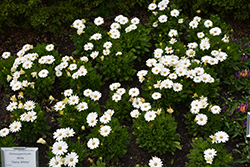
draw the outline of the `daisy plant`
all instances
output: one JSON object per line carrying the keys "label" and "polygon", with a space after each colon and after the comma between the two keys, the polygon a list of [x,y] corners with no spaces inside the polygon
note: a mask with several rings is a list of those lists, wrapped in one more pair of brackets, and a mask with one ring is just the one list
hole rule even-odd
{"label": "daisy plant", "polygon": [[80,137],[77,138],[77,141],[72,142],[69,138],[74,137],[75,133],[75,132],[72,128],[66,127],[67,128],[62,128],[58,129],[53,133],[53,137],[56,141],[53,144],[49,151],[47,151],[47,155],[48,155],[50,160],[49,163],[49,167],[65,166],[66,167],[81,167],[83,162],[87,160],[88,153],[87,152],[86,146],[84,144],[80,142]]}
{"label": "daisy plant", "polygon": [[[136,71],[133,69],[134,61],[137,58],[141,60],[140,56],[149,51],[148,48],[152,45],[149,43],[150,37],[148,36],[150,29],[146,30],[144,26],[140,25],[140,21],[137,17],[130,20],[126,17],[120,14],[111,25],[109,32],[103,30],[100,25],[104,23],[103,19],[100,18],[96,19],[100,21],[100,23],[94,21],[94,24],[87,22],[88,26],[85,26],[84,22],[78,19],[73,22],[73,27],[77,29],[77,33],[71,36],[75,43],[76,50],[74,53],[75,55],[86,56],[93,62],[95,68],[99,69],[101,73],[105,76],[104,80],[110,79],[123,81],[124,80],[131,80]],[[78,28],[80,24],[81,28]]]}
{"label": "daisy plant", "polygon": [[229,167],[229,164],[233,162],[232,153],[228,154],[227,153],[227,149],[223,148],[225,144],[224,143],[228,141],[229,137],[226,132],[222,131],[217,131],[214,135],[210,135],[210,137],[206,139],[204,139],[201,137],[193,139],[193,143],[191,144],[193,148],[187,156],[190,160],[189,161],[186,165],[187,167],[200,166],[209,166],[216,167],[218,166]]}
{"label": "daisy plant", "polygon": [[202,97],[197,97],[191,102],[190,107],[190,111],[188,112],[184,115],[186,119],[184,124],[186,124],[188,129],[188,133],[194,136],[201,136],[208,137],[208,135],[217,131],[220,130],[223,124],[221,110],[220,106],[216,105],[209,104],[208,99],[207,97],[201,96]]}
{"label": "daisy plant", "polygon": [[59,123],[62,127],[66,127],[68,126],[72,128],[78,133],[83,133],[83,132],[91,127],[95,126],[97,122],[97,118],[100,113],[100,107],[98,101],[101,97],[101,93],[97,91],[93,91],[89,89],[84,90],[83,95],[79,96],[74,93],[72,89],[66,89],[62,94],[64,95],[64,99],[60,101],[57,102],[54,107],[55,110],[58,111],[59,119],[58,117]]}
{"label": "daisy plant", "polygon": [[104,84],[101,80],[102,76],[97,73],[96,69],[93,68],[91,63],[86,56],[84,56],[80,58],[74,58],[71,56],[63,56],[61,60],[61,63],[56,66],[55,69],[55,73],[61,82],[62,87],[65,89],[69,88],[73,89],[76,94],[80,95],[86,88],[91,89],[98,90]]}
{"label": "daisy plant", "polygon": [[107,109],[111,109],[115,111],[114,116],[119,119],[120,123],[124,123],[128,121],[131,121],[130,113],[133,109],[135,107],[139,107],[142,99],[138,96],[140,92],[138,88],[135,87],[126,89],[122,88],[120,83],[118,82],[114,83],[113,83],[109,86],[110,90],[110,99],[108,99],[105,105],[106,110]]}
{"label": "daisy plant", "polygon": [[99,119],[97,126],[91,129],[91,133],[86,137],[88,141],[87,146],[91,151],[90,155],[96,157],[103,157],[104,162],[107,163],[115,163],[118,159],[118,158],[122,157],[126,154],[127,150],[127,146],[129,143],[128,139],[131,138],[131,134],[129,134],[126,127],[122,127],[116,117],[112,117],[112,113],[108,112],[105,112]]}
{"label": "daisy plant", "polygon": [[169,34],[172,41],[173,40],[180,40],[180,37],[184,32],[186,28],[184,23],[186,22],[187,17],[182,14],[181,12],[182,10],[180,9],[175,5],[168,1],[164,0],[162,0],[157,4],[153,2],[153,3],[149,4],[148,8],[151,13],[152,11],[152,14],[147,25],[151,27],[152,29],[151,31],[153,32],[152,36],[154,40],[157,44],[162,43],[167,40],[169,40]]}
{"label": "daisy plant", "polygon": [[54,44],[48,44],[42,43],[44,44],[39,44],[35,47],[28,44],[24,45],[22,49],[18,51],[17,56],[11,68],[11,78],[8,82],[13,91],[18,91],[22,90],[28,95],[33,98],[43,98],[49,96],[49,92],[53,89],[53,84],[55,81],[55,74],[54,70],[55,64],[59,61],[59,57],[58,52],[54,50]]}
{"label": "daisy plant", "polygon": [[242,149],[235,149],[235,151],[239,153],[240,155],[241,153],[241,157],[235,160],[236,163],[250,163],[250,141],[248,140],[244,140],[246,141],[238,144],[241,148]]}
{"label": "daisy plant", "polygon": [[36,103],[32,100],[27,100],[23,99],[18,101],[15,100],[10,102],[10,103],[6,108],[6,110],[10,112],[10,115],[12,123],[9,126],[9,131],[16,134],[17,137],[26,142],[32,143],[32,142],[36,141],[40,137],[46,135],[46,131],[51,128],[47,125],[48,123],[45,117],[44,118],[44,113],[41,109],[38,103]]}
{"label": "daisy plant", "polygon": [[132,113],[131,115],[133,118],[133,134],[137,136],[136,143],[139,144],[139,147],[143,148],[149,151],[150,152],[156,153],[163,154],[167,152],[171,152],[173,155],[177,147],[180,151],[182,148],[180,144],[180,136],[176,131],[177,126],[177,122],[175,122],[175,118],[170,114],[161,109],[149,109],[151,110],[143,111],[138,111],[138,112],[134,117]]}

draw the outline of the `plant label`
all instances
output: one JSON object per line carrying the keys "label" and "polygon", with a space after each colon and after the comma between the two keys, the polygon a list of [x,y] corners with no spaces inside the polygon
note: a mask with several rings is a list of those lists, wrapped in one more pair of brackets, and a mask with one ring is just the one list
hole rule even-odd
{"label": "plant label", "polygon": [[36,147],[2,147],[1,150],[1,159],[2,167],[39,167],[38,152],[38,148]]}
{"label": "plant label", "polygon": [[248,112],[247,115],[247,126],[246,137],[250,137],[250,112]]}

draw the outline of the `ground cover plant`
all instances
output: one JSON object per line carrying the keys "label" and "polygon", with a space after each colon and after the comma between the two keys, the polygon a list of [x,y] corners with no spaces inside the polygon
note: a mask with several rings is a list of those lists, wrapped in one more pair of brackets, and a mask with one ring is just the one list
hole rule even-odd
{"label": "ground cover plant", "polygon": [[[4,52],[0,61],[1,75],[1,84],[5,86],[13,96],[9,95],[10,103],[6,108],[10,113],[11,123],[2,124],[0,132],[0,140],[1,146],[15,146],[15,140],[22,140],[30,146],[36,143],[45,145],[47,162],[46,166],[54,167],[59,166],[165,166],[169,165],[178,166],[179,161],[184,166],[231,166],[238,162],[249,162],[249,142],[245,136],[246,126],[246,115],[248,108],[249,94],[248,49],[232,40],[230,27],[221,21],[218,16],[212,15],[208,18],[201,18],[198,14],[188,19],[177,6],[168,0],[164,0],[158,3],[154,2],[147,5],[151,15],[145,27],[136,16],[131,19],[121,14],[115,17],[108,30],[103,28],[104,20],[101,16],[87,22],[83,19],[77,19],[71,23],[76,30],[71,37],[75,45],[74,55],[68,56],[55,50],[56,44],[44,43],[35,45],[25,44],[22,49],[12,56],[10,52]],[[136,142],[132,146],[147,152],[150,157],[141,164],[140,159],[132,160],[137,162],[121,162],[123,157],[127,156],[132,141]],[[231,150],[227,150],[228,141],[237,137],[238,146],[236,151],[240,157],[234,158]],[[176,155],[188,144],[190,153],[187,153],[183,163]],[[180,136],[178,129],[180,122],[184,122],[187,131]],[[238,94],[236,102],[229,94],[244,90],[243,96]],[[134,65],[139,62],[143,63],[142,68],[135,70]],[[131,81],[138,82],[141,87],[127,85]],[[225,91],[228,96],[224,98],[219,95],[220,91]],[[183,134],[191,139],[183,143]],[[53,123],[52,131],[47,125]],[[49,113],[54,115],[46,118]],[[103,96],[106,100],[101,102]],[[39,104],[33,101],[39,100]]]}

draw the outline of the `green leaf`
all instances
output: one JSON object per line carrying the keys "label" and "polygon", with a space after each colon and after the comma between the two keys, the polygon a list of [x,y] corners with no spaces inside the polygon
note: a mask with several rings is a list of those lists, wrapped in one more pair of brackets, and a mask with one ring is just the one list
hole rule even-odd
{"label": "green leaf", "polygon": [[180,150],[182,150],[182,146],[181,148],[180,142],[176,141],[173,142],[174,145],[176,145],[174,146]]}

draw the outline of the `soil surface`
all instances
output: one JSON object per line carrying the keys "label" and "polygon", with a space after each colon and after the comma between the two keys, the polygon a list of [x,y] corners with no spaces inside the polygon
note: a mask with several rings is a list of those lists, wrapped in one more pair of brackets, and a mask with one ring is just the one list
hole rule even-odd
{"label": "soil surface", "polygon": [[[152,156],[157,156],[162,159],[164,166],[183,167],[189,160],[186,156],[190,151],[192,149],[191,144],[193,137],[188,135],[186,126],[184,123],[184,114],[188,112],[188,108],[178,106],[176,109],[181,112],[178,116],[174,113],[175,118],[178,123],[177,133],[181,134],[181,142],[182,150],[177,150],[174,155],[167,153],[163,155],[158,155],[152,154],[141,148],[140,149],[136,143],[136,136],[132,135],[132,137],[129,141],[130,143],[127,148],[127,154],[117,162],[114,166],[135,167],[137,164],[144,165],[148,163]],[[31,29],[30,30],[18,29],[7,29],[0,33],[0,55],[5,51],[9,51],[13,54],[15,54],[27,43],[35,46],[38,43],[52,43],[55,45],[55,49],[64,56],[65,55],[71,55],[74,50],[74,44],[69,35],[75,33],[75,30],[69,28],[64,31],[68,34],[55,37],[49,33],[45,34],[39,33],[35,30]],[[6,107],[10,102],[9,98],[15,93],[9,91],[0,84],[0,129],[5,125],[10,123],[10,113],[6,111]],[[242,21],[238,20],[231,20],[229,17],[226,21],[231,25],[234,30],[234,37],[238,39],[242,37],[250,37],[250,20],[246,20]],[[40,144],[35,144],[29,145],[17,139],[18,146],[39,147],[39,167],[47,167],[49,160],[46,156],[47,146]],[[56,120],[57,114],[55,111],[49,112],[46,107],[50,108],[53,104],[39,102],[46,114],[47,120],[51,129],[49,130],[52,134],[58,127],[57,121],[52,122],[51,119]],[[109,98],[109,85],[114,81],[108,81],[101,89],[102,96],[100,103],[103,111],[106,100]],[[240,142],[232,139],[225,146],[229,152],[233,152],[233,158],[235,159],[241,156],[233,150],[237,149],[236,144]],[[133,82],[122,82],[122,87],[126,88],[133,87],[141,88],[141,84],[135,75]],[[138,16],[143,24],[149,15],[147,12],[141,13],[132,12],[130,16]],[[56,81],[55,88],[52,93],[55,98],[60,99],[61,93],[63,90],[58,87],[59,81]],[[145,68],[145,60],[140,63],[136,61],[135,68],[138,70]],[[230,167],[241,167],[250,166],[247,164],[234,164]],[[127,126],[130,134],[133,131],[130,129],[131,121],[124,126]],[[87,161],[81,166],[90,166],[89,160]],[[110,17],[104,21],[110,22],[114,18]],[[49,143],[47,144],[51,145],[54,143]],[[173,164],[170,163],[173,159]],[[103,26],[109,26],[107,24]]]}

